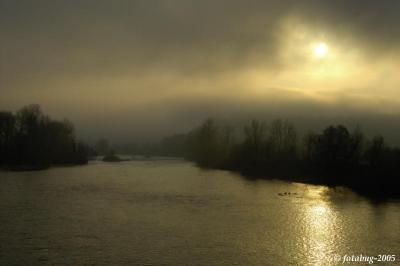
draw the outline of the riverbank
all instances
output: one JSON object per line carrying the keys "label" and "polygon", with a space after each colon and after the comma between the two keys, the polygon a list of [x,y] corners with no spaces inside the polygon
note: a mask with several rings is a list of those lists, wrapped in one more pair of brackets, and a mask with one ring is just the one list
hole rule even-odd
{"label": "riverbank", "polygon": [[277,179],[332,186],[345,186],[371,198],[400,198],[400,191],[396,188],[400,178],[399,164],[400,160],[400,148],[388,146],[383,137],[378,135],[368,139],[357,127],[352,131],[341,125],[331,125],[327,127],[320,133],[310,132],[300,138],[293,124],[286,120],[275,120],[268,124],[255,120],[243,127],[243,135],[239,138],[235,138],[233,132],[209,119],[188,134],[184,145],[186,152],[186,158],[205,168],[232,170],[241,173],[246,176],[252,176],[264,179]]}
{"label": "riverbank", "polygon": [[[353,173],[343,174],[327,173],[322,171],[318,172],[307,171],[304,167],[292,168],[263,170],[247,169],[242,169],[239,167],[232,165],[226,165],[219,167],[213,167],[201,165],[191,159],[192,162],[196,163],[198,167],[205,169],[216,169],[230,171],[239,174],[245,178],[251,180],[279,180],[291,182],[296,182],[315,185],[322,185],[334,188],[337,187],[343,187],[351,189],[358,194],[373,200],[379,200],[400,199],[400,190],[396,184],[394,175],[392,178],[380,179],[376,176],[383,175],[388,175],[391,173],[380,173],[376,170],[372,169],[365,169],[360,173],[357,174]],[[381,183],[374,182],[381,179]],[[393,182],[388,182],[387,180],[391,180]]]}
{"label": "riverbank", "polygon": [[34,171],[38,171],[47,170],[53,167],[61,167],[59,166],[68,167],[79,166],[88,164],[88,160],[83,162],[76,163],[58,164],[44,164],[32,165],[28,164],[22,165],[4,165],[0,166],[0,170],[7,171],[15,172]]}

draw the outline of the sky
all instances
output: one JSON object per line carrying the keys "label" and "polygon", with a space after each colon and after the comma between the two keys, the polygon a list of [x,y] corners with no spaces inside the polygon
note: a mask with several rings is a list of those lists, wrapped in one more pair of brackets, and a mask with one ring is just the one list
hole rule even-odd
{"label": "sky", "polygon": [[396,133],[400,128],[400,1],[394,0],[318,0],[275,1],[235,0],[83,0],[79,1],[63,0],[0,0],[0,110],[16,110],[26,104],[39,103],[44,112],[56,118],[67,118],[73,122],[80,137],[87,139],[105,137],[118,141],[154,139],[177,132],[186,132],[208,117],[233,123],[254,118],[259,119],[287,118],[302,127],[319,128],[334,123],[342,123],[352,126],[359,125],[372,134],[382,133],[392,142],[400,143]]}

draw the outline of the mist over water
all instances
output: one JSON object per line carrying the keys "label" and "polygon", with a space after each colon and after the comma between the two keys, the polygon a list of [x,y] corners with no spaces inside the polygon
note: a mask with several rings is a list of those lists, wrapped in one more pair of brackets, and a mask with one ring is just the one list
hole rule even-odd
{"label": "mist over water", "polygon": [[0,265],[264,265],[333,265],[329,260],[334,255],[371,255],[394,253],[400,244],[399,232],[400,224],[400,202],[374,203],[347,190],[271,180],[249,180],[226,171],[202,170],[187,162],[176,160],[125,161],[118,164],[98,162],[92,162],[85,166],[51,168],[45,171],[31,172],[0,172],[0,240]]}

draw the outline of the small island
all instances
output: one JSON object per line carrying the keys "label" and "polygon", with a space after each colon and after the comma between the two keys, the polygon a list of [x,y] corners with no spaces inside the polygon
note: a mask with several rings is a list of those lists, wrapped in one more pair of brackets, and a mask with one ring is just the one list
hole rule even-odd
{"label": "small island", "polygon": [[103,157],[102,161],[105,162],[118,162],[129,161],[129,159],[123,159],[116,155],[115,155],[114,151],[110,151],[108,154]]}

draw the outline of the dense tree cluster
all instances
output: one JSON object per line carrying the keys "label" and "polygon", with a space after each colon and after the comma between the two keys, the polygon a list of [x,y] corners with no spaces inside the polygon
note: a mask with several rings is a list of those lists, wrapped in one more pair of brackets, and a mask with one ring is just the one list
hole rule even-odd
{"label": "dense tree cluster", "polygon": [[87,162],[88,147],[82,143],[76,140],[73,126],[68,120],[60,121],[54,120],[42,113],[39,105],[30,105],[24,107],[15,113],[4,111],[0,111],[0,165],[7,167],[20,168],[45,168],[52,164],[82,164]]}
{"label": "dense tree cluster", "polygon": [[229,126],[219,127],[212,119],[208,119],[199,127],[188,134],[186,145],[186,152],[187,158],[195,161],[200,165],[205,167],[232,168],[251,173],[255,173],[276,168],[283,164],[292,163],[296,163],[298,150],[297,143],[297,134],[294,127],[288,121],[276,120],[269,125],[260,121],[254,120],[243,128],[243,134],[239,135],[235,134],[234,128]]}
{"label": "dense tree cluster", "polygon": [[346,127],[341,125],[328,127],[321,133],[310,132],[300,139],[293,125],[286,120],[276,120],[269,124],[254,120],[243,128],[242,134],[235,134],[232,127],[220,127],[212,119],[208,119],[200,126],[188,134],[186,138],[186,157],[204,167],[227,169],[239,171],[247,175],[288,179],[309,182],[348,186],[363,192],[388,195],[399,195],[395,188],[399,178],[400,156],[400,149],[388,147],[381,135],[368,140],[358,127],[351,133]]}

